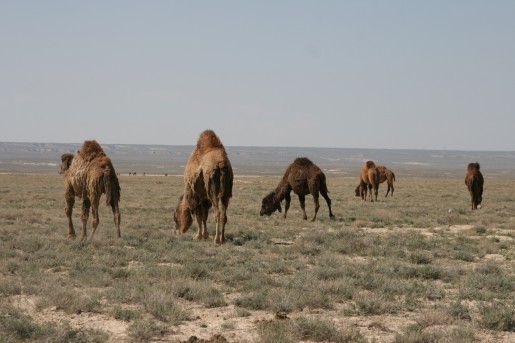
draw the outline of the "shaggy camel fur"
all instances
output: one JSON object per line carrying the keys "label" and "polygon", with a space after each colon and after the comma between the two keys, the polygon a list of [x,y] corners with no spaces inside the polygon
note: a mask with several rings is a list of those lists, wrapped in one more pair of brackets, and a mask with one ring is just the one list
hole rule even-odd
{"label": "shaggy camel fur", "polygon": [[477,162],[475,163],[469,163],[467,173],[465,179],[465,183],[469,191],[471,198],[471,204],[472,210],[481,208],[483,189],[484,180],[481,172],[480,171],[480,166]]}
{"label": "shaggy camel fur", "polygon": [[[395,174],[388,168],[384,166],[381,165],[376,167],[379,171],[380,175],[379,184],[383,183],[387,181],[388,188],[385,197],[387,197],[391,189],[391,196],[393,196],[394,191],[394,187],[393,183],[395,180]],[[358,185],[355,190],[355,192],[356,196],[360,196],[364,199],[364,190]]]}
{"label": "shaggy camel fur", "polygon": [[224,147],[217,135],[211,130],[207,130],[201,133],[196,145],[187,163],[184,174],[185,187],[183,196],[180,198],[174,214],[174,219],[176,226],[176,231],[180,234],[186,232],[192,224],[192,215],[196,216],[198,227],[197,239],[207,239],[209,236],[206,225],[209,208],[214,206],[216,230],[214,241],[220,244],[225,242],[225,226],[227,222],[227,217],[226,213],[229,201],[232,196],[233,174],[232,168]]}
{"label": "shaggy camel fur", "polygon": [[367,196],[367,187],[370,194],[370,202],[374,201],[372,194],[372,188],[374,191],[375,201],[377,201],[378,192],[380,176],[380,173],[373,161],[367,161],[361,170],[360,175],[360,181],[359,190],[357,190],[357,194],[361,195],[362,200],[366,200]]}
{"label": "shaggy camel fur", "polygon": [[320,168],[307,158],[296,158],[293,163],[288,166],[282,179],[276,189],[263,198],[260,215],[270,215],[277,210],[281,213],[281,201],[286,199],[284,217],[285,219],[289,208],[291,199],[290,194],[292,190],[298,196],[303,213],[303,219],[307,220],[305,208],[305,195],[311,194],[314,200],[315,210],[312,221],[315,221],[320,205],[319,202],[319,192],[324,197],[328,205],[330,218],[335,219],[331,209],[331,201],[328,195],[329,192],[327,188],[325,175]]}
{"label": "shaggy camel fur", "polygon": [[90,237],[91,240],[99,223],[98,209],[101,195],[106,193],[106,204],[112,208],[113,215],[118,237],[121,237],[120,230],[120,215],[119,210],[120,188],[117,176],[111,161],[105,154],[102,148],[95,140],[85,141],[82,147],[75,155],[69,153],[61,155],[61,169],[60,174],[64,175],[64,182],[65,212],[68,219],[68,239],[75,239],[75,233],[72,220],[72,214],[75,197],[83,199],[82,208],[82,230],[80,238],[81,240],[85,238],[87,233],[87,224],[90,207],[93,217],[92,231]]}

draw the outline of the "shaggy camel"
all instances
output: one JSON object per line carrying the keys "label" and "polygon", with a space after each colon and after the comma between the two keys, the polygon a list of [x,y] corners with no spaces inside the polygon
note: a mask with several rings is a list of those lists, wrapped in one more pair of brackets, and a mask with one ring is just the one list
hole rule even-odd
{"label": "shaggy camel", "polygon": [[465,179],[465,183],[469,191],[471,198],[471,204],[472,210],[481,208],[482,197],[484,180],[481,172],[480,171],[480,166],[477,162],[475,163],[469,163],[467,173]]}
{"label": "shaggy camel", "polygon": [[[391,189],[391,196],[393,196],[394,188],[393,182],[395,181],[395,174],[388,168],[384,166],[381,165],[376,167],[379,171],[380,175],[379,184],[383,183],[387,181],[388,188],[385,197],[387,197]],[[359,184],[355,190],[355,192],[356,196],[360,196],[364,199],[364,189],[362,189]]]}
{"label": "shaggy camel", "polygon": [[192,215],[196,216],[198,227],[197,239],[209,239],[206,223],[210,206],[214,206],[216,230],[214,241],[220,244],[225,242],[225,226],[227,222],[227,217],[226,213],[229,201],[232,196],[233,174],[232,168],[224,147],[217,135],[211,130],[207,130],[201,133],[196,145],[187,163],[184,174],[185,187],[183,196],[179,197],[179,202],[174,213],[174,218],[177,233],[181,234],[187,231],[192,224]]}
{"label": "shaggy camel", "polygon": [[263,198],[260,215],[270,215],[277,210],[281,213],[281,201],[286,199],[284,217],[285,219],[289,208],[291,199],[290,194],[292,190],[298,196],[303,213],[303,219],[307,220],[305,208],[305,195],[311,194],[314,200],[315,210],[312,221],[315,221],[320,205],[319,202],[319,192],[324,197],[328,205],[330,218],[335,219],[331,209],[331,201],[328,195],[329,192],[327,188],[325,175],[320,168],[307,158],[296,158],[293,163],[288,166],[282,179],[276,189]]}
{"label": "shaggy camel", "polygon": [[377,201],[378,192],[380,176],[380,173],[373,161],[367,161],[361,170],[360,175],[360,182],[359,189],[356,190],[356,195],[361,195],[362,200],[366,200],[367,196],[367,187],[370,194],[370,202],[374,201],[372,194],[372,188],[374,191],[375,201]]}
{"label": "shaggy camel", "polygon": [[65,212],[68,219],[68,239],[75,239],[75,233],[72,220],[72,214],[75,197],[82,198],[82,230],[80,238],[81,240],[85,238],[87,233],[87,224],[90,207],[93,217],[92,231],[90,237],[91,240],[99,223],[98,209],[101,195],[106,193],[106,205],[111,206],[114,217],[114,221],[117,231],[117,236],[121,238],[120,229],[120,214],[119,210],[120,190],[119,182],[114,168],[111,161],[106,155],[101,147],[94,139],[90,141],[85,141],[82,147],[75,155],[69,153],[61,155],[61,169],[60,174],[64,175],[64,181]]}

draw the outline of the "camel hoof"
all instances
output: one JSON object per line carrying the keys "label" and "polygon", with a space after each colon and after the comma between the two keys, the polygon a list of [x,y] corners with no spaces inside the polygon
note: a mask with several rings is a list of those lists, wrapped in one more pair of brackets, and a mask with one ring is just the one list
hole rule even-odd
{"label": "camel hoof", "polygon": [[202,235],[198,234],[197,233],[194,237],[194,239],[201,240],[202,240]]}
{"label": "camel hoof", "polygon": [[334,215],[330,215],[330,220],[336,220],[336,217]]}
{"label": "camel hoof", "polygon": [[74,240],[76,239],[76,235],[75,234],[71,235],[73,234],[68,234],[67,239],[70,240]]}
{"label": "camel hoof", "polygon": [[224,237],[218,236],[216,238],[215,236],[214,242],[217,244],[224,244],[225,242],[225,241]]}

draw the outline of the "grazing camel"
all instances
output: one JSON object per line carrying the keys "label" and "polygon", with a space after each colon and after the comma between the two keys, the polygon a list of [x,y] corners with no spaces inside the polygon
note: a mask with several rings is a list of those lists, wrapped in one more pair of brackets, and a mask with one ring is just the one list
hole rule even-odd
{"label": "grazing camel", "polygon": [[356,194],[357,196],[361,195],[362,200],[366,200],[367,196],[367,187],[370,194],[370,202],[374,201],[372,194],[372,188],[374,191],[375,201],[377,201],[378,192],[380,176],[380,173],[373,161],[367,161],[361,170],[360,175],[360,184],[356,190]]}
{"label": "grazing camel", "polygon": [[482,197],[484,180],[481,172],[480,171],[480,166],[478,162],[474,163],[468,163],[468,170],[465,179],[465,183],[469,191],[471,198],[471,204],[472,210],[481,208]]}
{"label": "grazing camel", "polygon": [[[395,181],[395,174],[388,168],[384,166],[381,165],[376,167],[379,171],[380,175],[379,184],[383,183],[387,181],[388,188],[385,197],[387,197],[391,189],[391,196],[393,196],[394,188],[393,182]],[[360,196],[364,199],[364,190],[358,185],[355,190],[355,192],[356,196]]]}
{"label": "grazing camel", "polygon": [[289,208],[291,199],[290,194],[292,190],[298,196],[303,213],[303,219],[307,220],[305,208],[305,195],[311,194],[314,200],[315,210],[312,221],[315,221],[320,205],[319,202],[319,193],[324,197],[328,205],[330,218],[335,219],[331,209],[331,201],[328,195],[329,192],[327,188],[325,175],[320,168],[307,158],[296,158],[293,163],[288,166],[282,179],[276,189],[263,198],[260,215],[270,215],[277,210],[281,213],[281,201],[286,199],[284,217],[285,219]]}
{"label": "grazing camel", "polygon": [[201,133],[196,145],[187,163],[184,174],[185,187],[174,213],[174,218],[177,233],[181,234],[187,231],[192,224],[192,215],[196,216],[198,227],[197,239],[209,239],[206,223],[209,209],[212,205],[215,212],[215,221],[216,229],[214,241],[219,244],[225,243],[225,226],[227,222],[227,217],[226,213],[231,196],[232,198],[233,173],[231,165],[222,142],[212,130],[207,130]]}
{"label": "grazing camel", "polygon": [[120,192],[119,182],[114,168],[111,161],[106,155],[101,147],[94,139],[90,141],[85,141],[82,147],[75,155],[68,153],[61,155],[61,169],[59,173],[64,176],[64,182],[65,212],[68,219],[68,239],[75,239],[75,233],[72,220],[72,214],[75,197],[82,198],[82,230],[80,238],[82,240],[86,237],[87,231],[87,224],[90,207],[93,217],[92,231],[90,237],[91,240],[99,223],[98,209],[101,195],[106,193],[106,205],[111,206],[114,217],[114,221],[117,231],[117,236],[121,238],[120,229],[120,214],[119,210]]}

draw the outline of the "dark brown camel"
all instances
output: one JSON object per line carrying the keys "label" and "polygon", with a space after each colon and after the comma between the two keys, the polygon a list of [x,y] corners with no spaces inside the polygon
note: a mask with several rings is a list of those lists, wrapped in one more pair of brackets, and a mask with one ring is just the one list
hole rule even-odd
{"label": "dark brown camel", "polygon": [[64,184],[65,191],[64,195],[66,204],[65,208],[65,212],[68,219],[68,239],[75,239],[75,233],[72,220],[72,214],[75,197],[82,198],[82,230],[80,238],[81,240],[85,238],[87,233],[87,224],[90,207],[93,217],[92,231],[90,237],[91,240],[99,223],[98,209],[101,195],[106,193],[106,204],[112,208],[113,215],[118,237],[121,237],[120,230],[120,214],[119,210],[120,192],[119,182],[114,168],[111,161],[105,154],[100,145],[95,140],[85,141],[82,147],[75,155],[69,153],[61,155],[61,169],[60,173],[65,177]]}
{"label": "dark brown camel", "polygon": [[180,199],[174,213],[174,218],[177,233],[181,234],[187,231],[192,224],[192,216],[195,215],[199,226],[196,239],[208,239],[209,235],[206,226],[209,208],[214,206],[216,230],[214,241],[220,244],[225,242],[225,226],[227,222],[226,212],[228,207],[229,201],[232,196],[233,176],[232,168],[224,147],[217,135],[211,130],[205,130],[201,134],[185,168],[184,177],[185,184],[184,193]]}
{"label": "dark brown camel", "polygon": [[480,171],[480,166],[478,162],[474,163],[468,163],[468,170],[465,179],[465,183],[469,191],[471,198],[471,204],[472,210],[481,208],[483,189],[484,180],[481,172]]}
{"label": "dark brown camel", "polygon": [[260,213],[261,216],[265,214],[269,216],[277,210],[281,213],[281,201],[286,199],[284,217],[285,219],[289,208],[291,199],[290,192],[292,191],[298,196],[303,213],[303,219],[307,220],[305,208],[305,196],[309,194],[313,196],[315,207],[314,215],[311,221],[315,221],[320,206],[319,201],[319,193],[323,196],[327,203],[329,210],[329,215],[331,219],[335,219],[331,209],[331,201],[328,195],[328,191],[326,183],[326,177],[320,168],[307,158],[296,158],[295,161],[287,167],[286,171],[276,190],[268,194],[262,201],[262,207]]}
{"label": "dark brown camel", "polygon": [[375,201],[377,201],[378,192],[380,176],[379,170],[376,167],[375,163],[372,161],[367,161],[361,170],[360,175],[360,184],[356,190],[356,194],[357,196],[361,195],[362,200],[366,200],[367,196],[367,187],[370,194],[370,202],[374,201],[372,194],[372,190],[374,190]]}
{"label": "dark brown camel", "polygon": [[[383,183],[387,181],[388,188],[385,197],[387,197],[391,189],[391,196],[393,196],[394,188],[395,174],[388,168],[384,166],[378,166],[376,167],[379,171],[380,175],[379,184]],[[355,192],[356,196],[360,196],[364,199],[364,190],[358,185],[355,190]]]}

